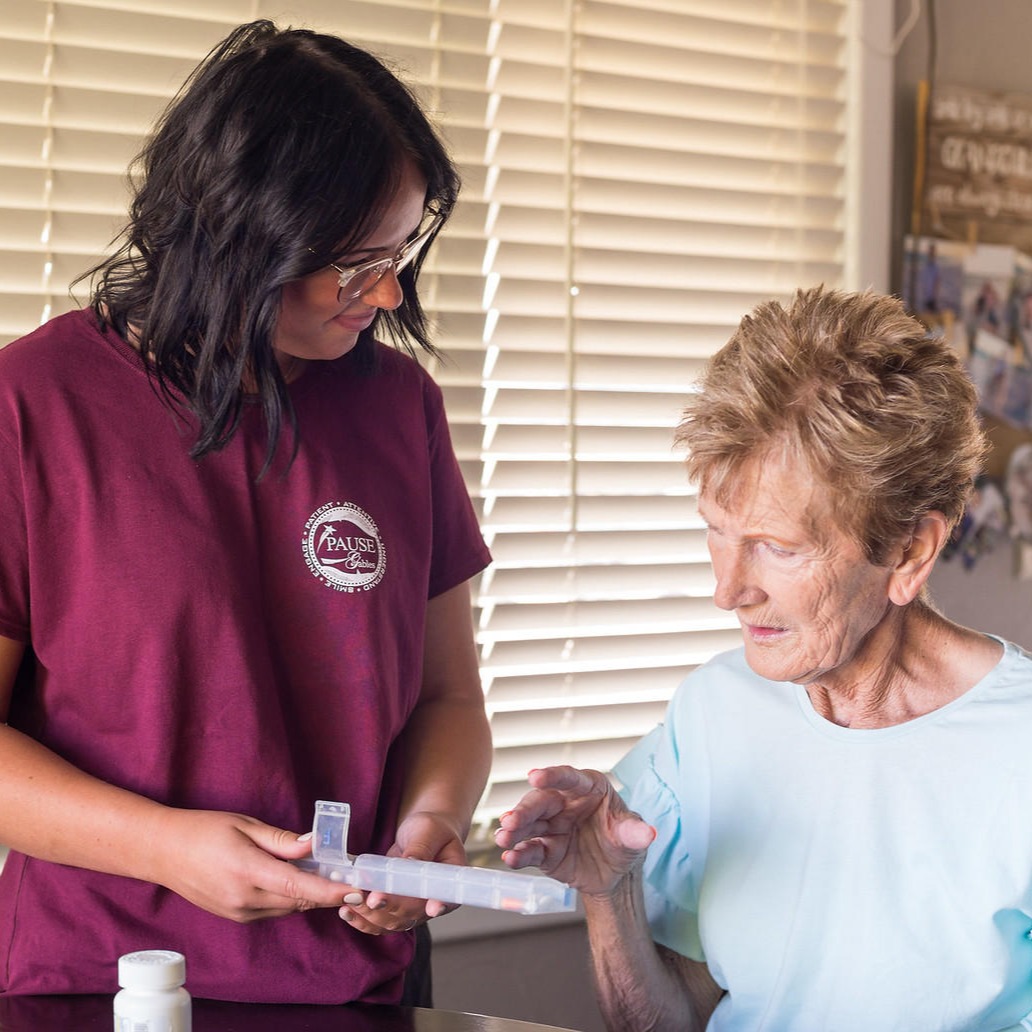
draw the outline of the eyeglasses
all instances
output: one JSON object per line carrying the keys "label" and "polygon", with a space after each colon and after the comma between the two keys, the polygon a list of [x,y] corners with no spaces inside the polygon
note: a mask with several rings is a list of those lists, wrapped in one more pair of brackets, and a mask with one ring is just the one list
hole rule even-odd
{"label": "eyeglasses", "polygon": [[443,212],[437,212],[432,214],[430,224],[416,236],[402,244],[395,256],[375,259],[351,266],[342,267],[330,262],[330,267],[339,273],[337,301],[342,303],[356,299],[369,291],[392,269],[396,275],[413,262],[443,222],[445,217]]}

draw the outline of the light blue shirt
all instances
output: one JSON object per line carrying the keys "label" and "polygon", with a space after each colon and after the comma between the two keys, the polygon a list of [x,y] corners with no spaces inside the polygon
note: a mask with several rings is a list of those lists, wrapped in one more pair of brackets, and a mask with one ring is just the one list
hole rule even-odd
{"label": "light blue shirt", "polygon": [[617,766],[624,797],[659,833],[646,858],[646,896],[654,939],[687,956],[706,961],[715,980],[728,991],[708,1026],[710,1032],[986,1032],[1032,1027],[1032,658],[1008,643],[997,667],[953,703],[904,724],[878,729],[843,729],[816,714],[803,687],[761,679],[748,668],[741,649],[722,655],[687,677],[671,701],[666,719]]}

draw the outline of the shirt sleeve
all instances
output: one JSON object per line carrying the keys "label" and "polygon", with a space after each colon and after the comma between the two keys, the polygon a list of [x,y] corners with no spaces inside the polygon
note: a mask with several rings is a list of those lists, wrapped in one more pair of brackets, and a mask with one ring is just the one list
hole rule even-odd
{"label": "shirt sleeve", "polygon": [[424,381],[424,403],[427,419],[431,476],[433,537],[428,597],[433,598],[467,580],[484,569],[491,562],[491,555],[480,531],[478,521],[453,447],[440,388],[427,374]]}
{"label": "shirt sleeve", "polygon": [[647,913],[654,940],[691,959],[704,960],[698,925],[698,885],[704,850],[698,831],[705,823],[701,806],[693,804],[687,812],[677,787],[684,779],[677,738],[678,708],[675,699],[667,713],[667,719],[638,743],[613,769],[622,786],[621,794],[628,806],[656,829],[656,837],[649,849],[644,863],[644,888]]}
{"label": "shirt sleeve", "polygon": [[0,399],[0,528],[0,635],[25,643],[29,636],[29,570],[25,502],[22,488],[24,479],[14,403],[8,396]]}

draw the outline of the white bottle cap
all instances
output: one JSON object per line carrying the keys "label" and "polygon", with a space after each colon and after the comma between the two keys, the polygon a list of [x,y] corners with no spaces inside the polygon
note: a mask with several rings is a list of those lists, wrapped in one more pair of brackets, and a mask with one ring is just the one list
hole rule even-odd
{"label": "white bottle cap", "polygon": [[185,956],[179,952],[168,950],[146,950],[125,954],[118,959],[118,984],[124,988],[159,990],[177,988],[185,983]]}

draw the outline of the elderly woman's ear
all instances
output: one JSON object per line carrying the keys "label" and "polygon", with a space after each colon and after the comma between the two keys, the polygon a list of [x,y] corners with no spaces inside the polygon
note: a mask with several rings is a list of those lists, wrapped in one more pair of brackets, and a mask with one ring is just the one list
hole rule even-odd
{"label": "elderly woman's ear", "polygon": [[950,529],[947,519],[941,512],[931,511],[918,522],[909,540],[902,542],[897,554],[889,584],[889,598],[897,606],[905,606],[916,598],[927,581],[939,553],[949,537]]}

